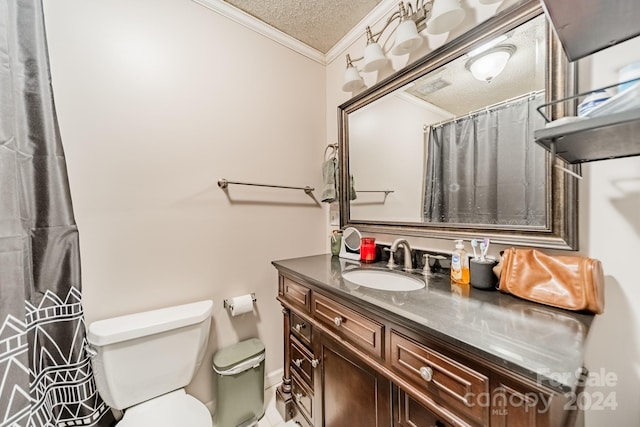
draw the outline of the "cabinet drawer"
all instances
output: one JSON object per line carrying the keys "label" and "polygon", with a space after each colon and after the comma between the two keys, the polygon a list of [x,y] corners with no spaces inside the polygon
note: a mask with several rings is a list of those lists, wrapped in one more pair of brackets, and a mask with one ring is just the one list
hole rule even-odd
{"label": "cabinet drawer", "polygon": [[308,390],[303,384],[299,377],[294,373],[292,375],[292,395],[296,404],[301,411],[305,416],[308,420],[313,420],[314,410],[314,404],[313,393]]}
{"label": "cabinet drawer", "polygon": [[489,387],[489,381],[487,377],[425,346],[399,334],[395,331],[391,331],[391,366],[408,380],[427,392],[436,401],[463,417],[483,425],[488,425],[489,419],[489,410],[488,405],[481,405],[482,399],[488,395]]}
{"label": "cabinet drawer", "polygon": [[305,312],[309,313],[310,309],[311,291],[306,287],[286,277],[283,277],[283,298],[294,305],[304,309]]}
{"label": "cabinet drawer", "polygon": [[313,300],[314,318],[318,321],[324,324],[343,338],[363,350],[379,358],[382,358],[383,352],[383,348],[384,326],[377,322],[338,303],[321,295],[315,294]]}
{"label": "cabinet drawer", "polygon": [[314,359],[313,354],[308,351],[295,337],[291,336],[290,341],[290,353],[291,367],[304,381],[309,387],[313,389],[313,384],[314,370],[317,365],[317,361]]}
{"label": "cabinet drawer", "polygon": [[292,311],[290,314],[291,333],[303,343],[308,346],[310,346],[312,342],[312,325],[307,322],[294,312]]}

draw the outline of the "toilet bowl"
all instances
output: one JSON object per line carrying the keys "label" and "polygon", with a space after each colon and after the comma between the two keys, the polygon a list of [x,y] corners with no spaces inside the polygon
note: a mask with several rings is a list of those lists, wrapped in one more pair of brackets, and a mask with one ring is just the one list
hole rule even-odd
{"label": "toilet bowl", "polygon": [[212,422],[211,415],[205,405],[192,396],[189,395],[182,389],[166,394],[148,401],[134,406],[126,410],[124,417],[117,425],[117,427],[174,427],[178,426],[201,427],[207,427],[212,426]]}
{"label": "toilet bowl", "polygon": [[90,324],[87,333],[88,348],[98,391],[105,402],[114,409],[123,410],[125,414],[117,427],[173,427],[177,426],[212,427],[212,418],[206,406],[194,397],[186,393],[184,387],[190,383],[202,362],[208,341],[213,303],[208,300],[102,320]]}

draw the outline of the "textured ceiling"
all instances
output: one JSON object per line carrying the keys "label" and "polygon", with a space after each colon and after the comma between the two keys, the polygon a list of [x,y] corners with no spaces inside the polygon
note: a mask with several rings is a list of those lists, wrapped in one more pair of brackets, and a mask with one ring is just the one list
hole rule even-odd
{"label": "textured ceiling", "polygon": [[[489,83],[477,81],[466,68],[466,63],[469,58],[465,55],[422,77],[406,89],[407,93],[422,99],[456,116],[478,109],[515,96],[544,89],[545,85],[545,19],[542,15],[518,27],[507,34],[509,38],[502,44],[509,44],[515,46],[516,50],[502,73]],[[463,96],[465,102],[459,102]]]}
{"label": "textured ceiling", "polygon": [[310,46],[323,53],[327,53],[333,46],[366,16],[381,0],[319,0],[315,1],[301,0],[227,0],[226,2]]}

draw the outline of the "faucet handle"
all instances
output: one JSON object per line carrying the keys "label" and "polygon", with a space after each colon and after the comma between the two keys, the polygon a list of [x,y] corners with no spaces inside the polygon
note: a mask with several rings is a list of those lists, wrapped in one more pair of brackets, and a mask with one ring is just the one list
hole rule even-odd
{"label": "faucet handle", "polygon": [[397,265],[394,260],[394,257],[395,251],[390,249],[391,248],[384,247],[384,250],[389,252],[389,260],[387,264],[387,267],[391,269],[392,269],[398,266]]}
{"label": "faucet handle", "polygon": [[423,262],[424,260],[422,272],[425,276],[427,276],[431,274],[431,269],[429,263],[429,259],[431,255],[427,253],[424,253],[423,256]]}

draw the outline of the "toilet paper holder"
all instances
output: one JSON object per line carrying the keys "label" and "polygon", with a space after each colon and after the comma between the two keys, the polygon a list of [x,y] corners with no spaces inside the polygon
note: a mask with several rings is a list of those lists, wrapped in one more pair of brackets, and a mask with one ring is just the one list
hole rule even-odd
{"label": "toilet paper holder", "polygon": [[[223,303],[223,307],[226,309],[231,310],[233,307],[233,300],[232,298],[230,299],[224,299]],[[257,300],[255,293],[250,293],[253,303],[255,304]]]}

